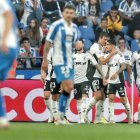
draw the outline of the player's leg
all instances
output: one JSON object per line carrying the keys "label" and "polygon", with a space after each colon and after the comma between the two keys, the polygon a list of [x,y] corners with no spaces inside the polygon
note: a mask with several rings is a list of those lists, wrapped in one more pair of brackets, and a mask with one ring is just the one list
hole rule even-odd
{"label": "player's leg", "polygon": [[49,123],[53,122],[53,118],[52,109],[50,108],[52,108],[50,94],[51,94],[50,89],[50,81],[46,80],[44,87],[44,100],[46,105],[48,109],[50,114],[49,115],[48,123]]}
{"label": "player's leg", "polygon": [[55,121],[59,119],[58,104],[58,102],[60,94],[60,84],[57,83],[55,78],[52,78],[51,81],[50,86],[52,97],[52,111]]}
{"label": "player's leg", "polygon": [[90,123],[90,122],[88,118],[88,113],[84,119],[84,110],[86,110],[88,106],[89,98],[88,97],[90,86],[89,82],[83,82],[81,85],[82,100],[81,111],[81,123]]}
{"label": "player's leg", "polygon": [[73,81],[71,80],[64,80],[66,81],[62,81],[61,86],[61,90],[62,92],[59,99],[59,107],[60,117],[63,121],[64,118],[64,114],[65,114],[66,107],[70,94],[73,89]]}
{"label": "player's leg", "polygon": [[121,103],[123,104],[127,112],[128,119],[128,123],[130,123],[131,125],[132,122],[131,109],[129,101],[126,95],[125,88],[123,84],[119,84],[118,83],[117,88],[120,98]]}
{"label": "player's leg", "polygon": [[108,87],[108,92],[109,96],[108,94],[109,102],[109,122],[111,123],[115,123],[114,118],[114,102],[115,98],[116,90],[115,84],[109,84]]}
{"label": "player's leg", "polygon": [[[138,117],[137,122],[140,123],[140,103],[139,101],[138,108]],[[140,97],[140,85],[137,85],[139,97]]]}
{"label": "player's leg", "polygon": [[74,84],[74,99],[76,100],[77,104],[76,105],[79,117],[79,124],[81,121],[81,112],[82,98],[82,94],[81,87],[81,83],[77,84]]}
{"label": "player's leg", "polygon": [[[6,80],[8,73],[10,69],[11,68],[14,61],[16,57],[17,51],[16,49],[9,49],[9,50],[7,54],[5,54],[1,52],[0,53],[0,84],[5,80]],[[1,91],[1,84],[0,87],[0,127],[8,127],[9,125],[9,124],[6,118],[5,107],[4,99],[3,99]]]}
{"label": "player's leg", "polygon": [[89,106],[88,104],[87,111],[85,112],[89,112],[96,104],[99,100],[104,100],[104,95],[102,94],[101,87],[100,79],[94,79],[92,82],[91,87],[94,93],[94,97],[89,101]]}

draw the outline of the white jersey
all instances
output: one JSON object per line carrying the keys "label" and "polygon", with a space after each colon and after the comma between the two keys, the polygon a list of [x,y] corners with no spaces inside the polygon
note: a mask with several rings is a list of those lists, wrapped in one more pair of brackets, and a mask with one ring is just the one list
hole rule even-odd
{"label": "white jersey", "polygon": [[125,60],[125,63],[131,66],[132,64],[132,59],[131,61],[132,57],[132,52],[130,50],[126,49],[125,50],[124,52],[119,52],[124,56]]}
{"label": "white jersey", "polygon": [[48,54],[47,58],[49,62],[48,67],[48,73],[46,79],[47,80],[49,80],[50,82],[51,78],[56,78],[53,68],[53,63],[52,65],[53,61],[52,57],[53,55],[53,48],[51,48]]}
{"label": "white jersey", "polygon": [[60,19],[52,24],[51,26],[48,34],[46,40],[52,43],[53,43],[54,48],[53,59],[53,64],[54,66],[59,65],[65,65],[72,69],[73,66],[73,49],[73,45],[76,41],[78,36],[78,30],[76,25],[72,23],[69,27],[65,20],[64,19]]}
{"label": "white jersey", "polygon": [[136,84],[139,85],[140,85],[140,53],[138,52],[134,52],[132,58],[132,62],[136,62],[136,69],[137,73]]}
{"label": "white jersey", "polygon": [[[98,59],[102,56],[103,56],[103,51],[104,51],[103,47],[99,44],[98,43],[94,43],[91,47],[90,49],[90,53],[94,56],[100,67],[102,70],[102,65],[99,61],[98,63]],[[99,73],[97,69],[96,70],[93,76],[93,77],[98,78],[102,78],[101,74]]]}
{"label": "white jersey", "polygon": [[[122,63],[125,63],[125,58],[123,57],[124,56],[117,53],[118,54],[114,55],[108,63],[109,71],[109,83],[114,84],[118,84],[124,82],[123,72],[122,74],[121,72],[118,76],[117,74],[117,78],[114,80],[112,80],[110,79],[112,75],[113,75],[117,72],[118,72],[120,68]],[[103,57],[106,57],[110,54],[107,54]]]}
{"label": "white jersey", "polygon": [[[6,0],[0,0],[0,46],[1,46],[3,33],[5,28],[6,28],[5,24],[5,20],[4,13],[8,11],[10,11],[12,14],[12,9],[11,8]],[[16,48],[17,47],[17,43],[16,30],[16,26],[15,28],[13,23],[13,28],[11,28],[6,39],[6,46],[9,48]],[[9,21],[7,22],[12,22],[10,21]]]}
{"label": "white jersey", "polygon": [[76,84],[81,83],[87,81],[88,81],[87,77],[86,77],[88,65],[88,61],[90,60],[92,64],[92,65],[96,66],[94,65],[97,65],[97,62],[94,57],[91,57],[93,56],[89,53],[80,53],[82,54],[77,53],[75,54],[74,55],[74,83]]}

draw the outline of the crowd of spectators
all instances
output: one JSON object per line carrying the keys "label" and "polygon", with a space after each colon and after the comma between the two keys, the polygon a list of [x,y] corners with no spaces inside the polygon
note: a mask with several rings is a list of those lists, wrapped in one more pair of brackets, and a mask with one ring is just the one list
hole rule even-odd
{"label": "crowd of spectators", "polygon": [[115,39],[119,46],[120,42],[121,44],[120,38],[123,38],[125,43],[125,47],[132,52],[140,50],[140,0],[8,0],[10,1],[15,12],[15,16],[17,23],[19,38],[20,46],[18,60],[18,68],[29,68],[40,67],[41,62],[41,58],[43,54],[43,50],[45,42],[45,38],[49,30],[50,24],[62,17],[62,12],[63,8],[66,4],[70,4],[75,5],[76,11],[74,21],[77,25],[79,29],[79,36],[84,39],[85,49],[89,49],[94,42],[98,40],[100,32],[104,31],[109,33],[111,37],[115,38]]}

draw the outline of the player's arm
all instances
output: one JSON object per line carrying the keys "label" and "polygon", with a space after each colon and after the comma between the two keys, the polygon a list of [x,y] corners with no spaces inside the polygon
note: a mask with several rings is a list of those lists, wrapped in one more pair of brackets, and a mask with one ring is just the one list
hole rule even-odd
{"label": "player's arm", "polygon": [[96,68],[103,78],[103,73],[101,69],[98,64],[98,63],[94,66],[96,66]]}
{"label": "player's arm", "polygon": [[10,31],[13,25],[13,16],[10,10],[6,10],[3,14],[3,15],[5,19],[5,24],[4,22],[5,26],[2,36],[2,39],[1,42],[2,40],[1,44],[2,42],[1,47],[3,52],[7,53],[8,49],[6,45],[7,38]]}
{"label": "player's arm", "polygon": [[43,59],[41,67],[41,74],[44,75],[48,69],[48,59],[47,61],[48,54],[52,45],[50,45],[54,42],[57,31],[57,29],[55,25],[53,24],[52,24],[49,30],[49,32],[46,38],[46,41],[43,54]]}
{"label": "player's arm", "polygon": [[43,59],[41,67],[41,79],[44,84],[46,76],[46,72],[48,69],[48,63],[49,63],[47,58],[48,56],[48,54],[50,50],[51,46],[51,42],[47,41],[46,41],[43,54]]}
{"label": "player's arm", "polygon": [[118,75],[122,73],[126,68],[126,64],[125,63],[121,63],[121,65],[120,69],[116,72]]}
{"label": "player's arm", "polygon": [[108,70],[105,77],[103,79],[103,85],[107,85],[108,83],[109,76],[110,70],[109,66],[108,69]]}
{"label": "player's arm", "polygon": [[109,55],[105,58],[103,57],[105,56],[100,56],[98,57],[100,62],[100,63],[104,65],[108,63],[111,58],[117,53],[117,50],[114,48]]}
{"label": "player's arm", "polygon": [[86,57],[88,61],[89,59],[90,61],[91,62],[93,66],[95,66],[98,71],[101,75],[102,77],[103,75],[102,71],[94,57],[92,57],[91,53],[87,53]]}

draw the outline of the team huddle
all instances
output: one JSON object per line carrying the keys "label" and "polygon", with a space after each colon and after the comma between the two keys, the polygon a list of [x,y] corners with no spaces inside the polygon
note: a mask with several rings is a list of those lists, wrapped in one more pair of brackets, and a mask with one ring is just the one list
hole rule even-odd
{"label": "team huddle", "polygon": [[[127,70],[128,74],[129,82],[131,78],[132,68],[133,63],[136,62],[136,68],[138,69],[140,65],[140,52],[135,52],[132,57],[132,54],[128,52],[121,52],[116,46],[116,42],[112,39],[111,39],[107,33],[103,32],[100,35],[98,42],[92,45],[89,51],[85,52],[84,49],[84,41],[78,38],[78,31],[76,25],[72,23],[72,19],[74,15],[74,7],[67,5],[64,9],[63,14],[63,18],[53,23],[47,36],[46,41],[46,47],[44,50],[44,55],[41,70],[41,76],[42,80],[45,84],[44,90],[45,100],[47,106],[50,111],[50,116],[48,122],[52,122],[54,119],[56,124],[68,124],[66,117],[66,112],[68,108],[69,104],[69,98],[72,91],[74,93],[74,97],[77,101],[77,108],[80,120],[79,123],[89,123],[88,113],[96,104],[96,117],[93,123],[115,123],[114,114],[114,102],[116,93],[118,92],[121,102],[124,106],[127,112],[128,119],[128,123],[132,124],[132,120],[130,104],[126,94],[125,88],[124,77],[124,71]],[[104,102],[107,97],[109,100],[109,120],[104,119]],[[137,86],[140,93],[140,74],[137,70]],[[93,93],[93,97],[89,100],[88,96],[90,87]],[[124,41],[124,39],[120,38],[119,41],[120,42]],[[140,115],[138,115],[138,121],[140,121]],[[46,70],[48,70],[47,78],[46,75]],[[50,93],[52,96],[50,101]]]}

